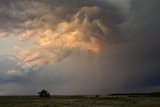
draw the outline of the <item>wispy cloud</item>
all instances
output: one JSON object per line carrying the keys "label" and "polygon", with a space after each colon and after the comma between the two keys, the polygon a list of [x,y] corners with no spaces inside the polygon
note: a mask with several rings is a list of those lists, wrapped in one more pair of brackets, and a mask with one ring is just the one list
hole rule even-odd
{"label": "wispy cloud", "polygon": [[[89,1],[83,2],[79,5],[80,0],[74,2],[75,6],[71,7],[69,2],[63,0],[63,3],[55,1],[48,1],[45,3],[40,1],[20,1],[16,0],[15,2],[9,1],[8,2],[9,5],[5,6],[6,4],[2,2],[3,7],[1,9],[2,14],[7,15],[2,17],[4,20],[8,17],[9,23],[3,23],[3,26],[7,26],[4,29],[2,28],[3,37],[7,37],[11,34],[19,38],[19,41],[21,41],[21,44],[16,46],[18,51],[19,51],[17,57],[18,57],[23,61],[21,61],[24,66],[29,67],[36,65],[50,63],[55,63],[62,60],[68,56],[74,51],[89,51],[95,53],[99,53],[101,50],[102,44],[106,43],[106,41],[110,41],[111,36],[119,32],[120,27],[118,27],[123,21],[123,19],[119,12],[117,8],[111,5],[109,5],[104,1],[96,2],[98,1]],[[27,46],[22,45],[27,43]],[[46,3],[48,2],[51,2],[51,4]],[[31,4],[28,6],[25,4]],[[74,7],[74,12],[73,10]]]}

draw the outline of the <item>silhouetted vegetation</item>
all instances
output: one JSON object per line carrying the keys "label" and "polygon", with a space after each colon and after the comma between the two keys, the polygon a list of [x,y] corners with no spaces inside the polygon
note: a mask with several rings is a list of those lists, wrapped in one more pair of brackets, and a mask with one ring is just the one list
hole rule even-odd
{"label": "silhouetted vegetation", "polygon": [[100,95],[95,95],[96,98],[100,97],[98,96]]}
{"label": "silhouetted vegetation", "polygon": [[109,96],[124,96],[122,95],[131,96],[143,96],[156,97],[160,97],[160,92],[154,92],[150,93],[119,93],[113,94],[109,94]]}
{"label": "silhouetted vegetation", "polygon": [[49,93],[45,90],[40,91],[42,92],[38,92],[40,98],[41,97],[50,97],[50,93]]}

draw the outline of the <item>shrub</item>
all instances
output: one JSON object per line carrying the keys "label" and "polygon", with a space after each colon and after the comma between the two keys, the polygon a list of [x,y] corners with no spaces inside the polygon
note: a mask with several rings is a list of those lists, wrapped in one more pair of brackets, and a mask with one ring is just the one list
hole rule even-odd
{"label": "shrub", "polygon": [[42,92],[38,92],[40,98],[41,97],[50,97],[50,93],[49,93],[45,90],[40,91]]}

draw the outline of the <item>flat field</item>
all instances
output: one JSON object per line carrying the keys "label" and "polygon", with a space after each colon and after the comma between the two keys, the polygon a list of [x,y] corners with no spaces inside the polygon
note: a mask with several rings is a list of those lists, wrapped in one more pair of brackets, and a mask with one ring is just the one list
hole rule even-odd
{"label": "flat field", "polygon": [[53,96],[49,98],[41,98],[34,96],[1,96],[0,99],[0,107],[160,107],[160,97],[141,96],[132,96],[124,95],[118,96],[119,95],[115,96]]}

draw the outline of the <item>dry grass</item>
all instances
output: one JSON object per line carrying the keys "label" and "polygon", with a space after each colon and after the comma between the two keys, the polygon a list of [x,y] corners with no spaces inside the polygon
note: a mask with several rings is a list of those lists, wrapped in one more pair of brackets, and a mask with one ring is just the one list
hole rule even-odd
{"label": "dry grass", "polygon": [[154,97],[140,96],[136,97],[132,96],[102,96],[97,97],[91,96],[53,96],[50,98],[39,98],[35,96],[3,96],[5,97],[0,97],[0,107],[160,107],[160,97]]}

